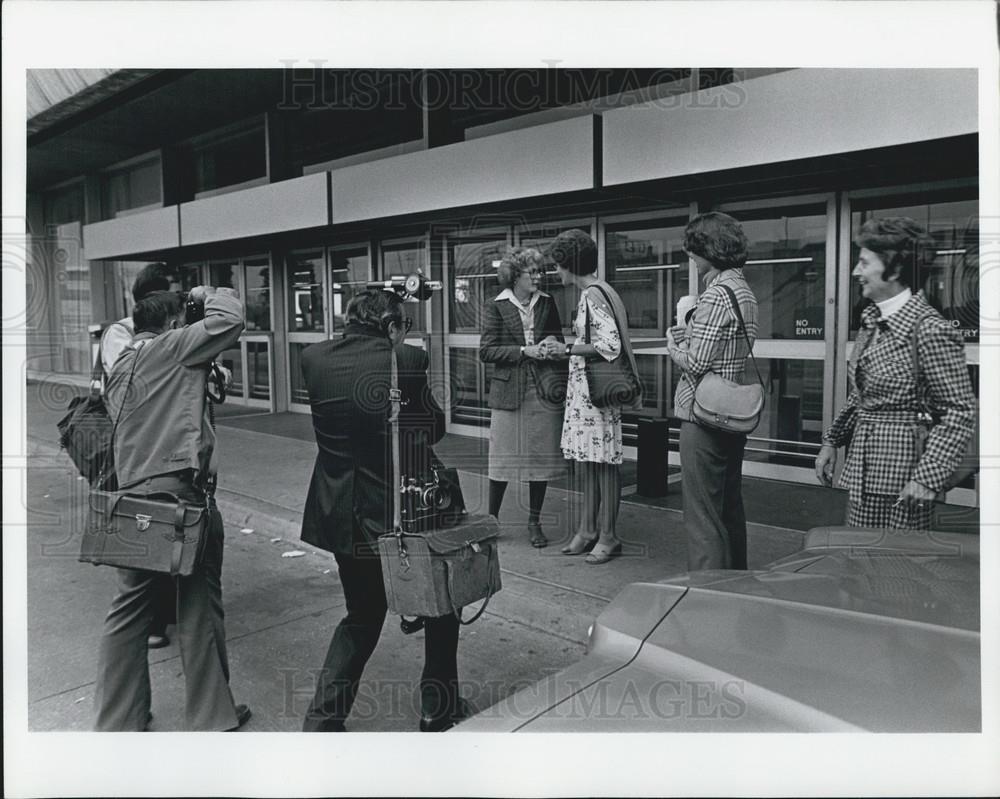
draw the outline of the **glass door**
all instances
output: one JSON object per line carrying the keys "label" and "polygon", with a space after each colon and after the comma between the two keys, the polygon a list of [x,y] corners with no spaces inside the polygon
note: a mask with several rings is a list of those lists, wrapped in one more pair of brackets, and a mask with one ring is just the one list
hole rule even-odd
{"label": "glass door", "polygon": [[303,409],[308,407],[308,397],[301,370],[301,354],[303,349],[309,345],[326,339],[328,327],[327,312],[329,307],[326,263],[323,249],[291,252],[287,257],[285,274],[287,283],[286,294],[288,305],[287,315],[288,335],[289,405],[297,405]]}
{"label": "glass door", "polygon": [[445,284],[447,314],[446,357],[448,379],[451,390],[448,394],[449,407],[445,408],[450,428],[459,432],[461,427],[472,428],[465,434],[480,435],[479,429],[489,425],[488,395],[493,365],[480,363],[478,350],[482,326],[482,316],[485,303],[494,299],[501,290],[497,282],[497,268],[510,243],[510,230],[506,226],[492,230],[479,228],[473,233],[445,234],[443,243]]}
{"label": "glass door", "polygon": [[[759,330],[754,352],[766,389],[766,408],[760,425],[747,441],[745,472],[751,474],[793,480],[814,480],[813,467],[823,431],[832,418],[832,401],[827,386],[833,386],[832,355],[835,340],[834,323],[835,270],[826,267],[834,263],[836,210],[834,195],[819,195],[786,200],[723,204],[718,209],[740,220],[751,245],[744,274],[759,303]],[[747,382],[758,379],[749,359],[744,377]]]}

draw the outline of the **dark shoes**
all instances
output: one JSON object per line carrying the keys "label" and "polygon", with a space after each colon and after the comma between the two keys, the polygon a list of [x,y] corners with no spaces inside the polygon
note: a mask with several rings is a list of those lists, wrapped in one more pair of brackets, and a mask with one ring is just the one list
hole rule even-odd
{"label": "dark shoes", "polygon": [[169,638],[164,634],[152,634],[148,636],[147,643],[147,647],[150,649],[156,649],[169,646],[170,642]]}
{"label": "dark shoes", "polygon": [[240,704],[235,707],[237,718],[237,725],[225,731],[237,731],[245,725],[250,720],[252,713],[248,705],[244,704]]}
{"label": "dark shoes", "polygon": [[419,723],[419,732],[443,732],[453,727],[465,718],[471,715],[471,709],[467,702],[463,699],[459,698],[455,712],[449,716],[435,717],[422,716]]}
{"label": "dark shoes", "polygon": [[543,548],[547,546],[548,540],[544,534],[539,524],[529,522],[528,529],[531,545],[536,548]]}

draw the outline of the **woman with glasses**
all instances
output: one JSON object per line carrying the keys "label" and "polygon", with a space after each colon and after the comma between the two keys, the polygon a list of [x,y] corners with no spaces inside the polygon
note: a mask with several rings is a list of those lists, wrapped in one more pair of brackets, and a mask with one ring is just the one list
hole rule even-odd
{"label": "woman with glasses", "polygon": [[539,522],[548,481],[560,477],[565,469],[560,446],[560,437],[566,388],[566,364],[547,359],[547,342],[562,342],[561,322],[554,299],[539,289],[543,272],[543,255],[532,248],[512,248],[498,266],[498,281],[503,289],[492,301],[486,302],[480,348],[480,361],[494,365],[489,391],[491,414],[489,457],[489,514],[498,517],[508,482],[512,480],[527,481],[529,485],[528,535],[532,547],[543,548],[548,542]]}

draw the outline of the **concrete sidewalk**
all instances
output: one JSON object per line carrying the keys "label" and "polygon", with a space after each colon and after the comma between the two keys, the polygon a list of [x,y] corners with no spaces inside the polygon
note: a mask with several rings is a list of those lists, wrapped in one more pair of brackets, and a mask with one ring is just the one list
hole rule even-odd
{"label": "concrete sidewalk", "polygon": [[[219,420],[220,485],[217,498],[226,522],[224,592],[234,695],[255,709],[248,730],[298,730],[332,632],[343,613],[343,598],[332,556],[298,541],[301,513],[317,447],[303,437],[250,430]],[[504,534],[500,551],[504,587],[481,620],[463,630],[459,664],[464,692],[474,707],[483,709],[512,691],[571,663],[582,655],[588,626],[609,600],[629,582],[656,580],[684,569],[686,556],[680,512],[625,500],[620,511],[619,534],[625,544],[623,557],[597,568],[558,551],[573,523],[573,493],[551,486],[545,501],[543,525],[553,544],[540,551],[529,546],[526,532],[527,486],[510,486],[502,513]],[[87,487],[58,445],[56,422],[64,414],[68,397],[62,392],[57,401],[35,384],[28,386],[28,521],[29,723],[34,731],[90,728],[97,644],[104,616],[114,591],[114,571],[76,562]],[[422,662],[422,634],[404,637],[391,617],[367,672],[359,704],[349,726],[353,730],[415,730],[419,705],[412,689]],[[183,729],[183,682],[177,645],[149,654],[154,690],[154,730]],[[750,564],[755,567],[798,549],[802,531],[750,523]],[[458,468],[470,513],[485,512],[486,479],[469,456],[459,457],[468,440],[447,442],[437,449],[445,462]],[[306,554],[291,558],[281,556],[295,549]]]}

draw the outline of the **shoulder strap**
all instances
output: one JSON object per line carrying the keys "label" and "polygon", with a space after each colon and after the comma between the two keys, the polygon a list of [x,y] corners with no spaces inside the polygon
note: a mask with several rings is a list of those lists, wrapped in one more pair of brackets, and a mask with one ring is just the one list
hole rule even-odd
{"label": "shoulder strap", "polygon": [[[114,442],[118,426],[121,419],[132,383],[136,367],[139,357],[141,347],[135,348],[136,354],[129,375],[125,390],[122,397],[122,402],[112,428],[110,452],[113,453]],[[103,487],[108,458],[106,454],[100,470],[97,485],[98,488]]]}
{"label": "shoulder strap", "polygon": [[736,295],[730,286],[720,284],[720,288],[722,288],[728,297],[736,318],[745,338],[749,350],[749,354],[759,381],[762,387],[766,392],[766,388],[753,353],[753,346],[749,339],[748,333],[746,327]]}
{"label": "shoulder strap", "polygon": [[390,388],[390,420],[391,426],[393,483],[390,489],[393,495],[393,519],[394,531],[399,535],[402,530],[402,515],[400,491],[402,477],[400,459],[400,430],[399,419],[402,402],[402,396],[399,388],[397,356],[394,346],[391,350]]}
{"label": "shoulder strap", "polygon": [[922,372],[918,349],[918,341],[920,329],[922,325],[925,321],[933,316],[933,311],[929,311],[920,316],[914,323],[913,330],[911,337],[911,358],[915,377],[917,402],[920,406],[921,412],[929,417],[931,416],[930,408],[927,399],[927,387],[922,385]]}

